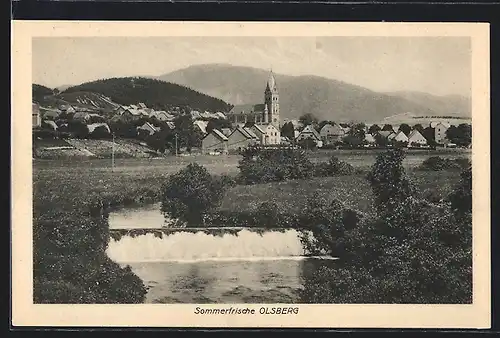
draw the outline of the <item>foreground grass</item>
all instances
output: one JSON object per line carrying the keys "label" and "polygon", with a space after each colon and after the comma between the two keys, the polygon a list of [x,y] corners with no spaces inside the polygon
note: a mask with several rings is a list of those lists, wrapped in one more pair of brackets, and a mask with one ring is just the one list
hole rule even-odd
{"label": "foreground grass", "polygon": [[[304,208],[308,199],[314,197],[330,200],[336,199],[342,201],[348,207],[366,213],[372,213],[372,191],[363,173],[346,176],[313,178],[309,180],[298,180],[242,186],[236,186],[228,191],[221,205],[222,210],[243,210],[256,209],[261,202],[274,202],[283,210],[290,210],[297,211]],[[431,171],[425,172],[412,171],[408,174],[418,188],[417,197],[424,198],[430,195],[436,199],[444,198],[452,191],[453,185],[457,183],[460,177],[458,172],[447,171],[435,172]]]}

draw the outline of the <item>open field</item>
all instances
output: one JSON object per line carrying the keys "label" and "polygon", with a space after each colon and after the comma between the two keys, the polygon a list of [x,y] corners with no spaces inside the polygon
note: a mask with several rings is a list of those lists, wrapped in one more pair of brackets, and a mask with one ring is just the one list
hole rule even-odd
{"label": "open field", "polygon": [[[156,158],[115,158],[115,172],[125,175],[133,175],[140,172],[144,176],[149,175],[166,174],[175,172],[192,162],[196,162],[204,166],[213,173],[220,174],[237,174],[240,155],[222,155],[218,156],[202,155],[194,155],[190,156],[171,156]],[[35,159],[33,163],[36,170],[65,171],[72,168],[85,169],[104,172],[111,171],[112,165],[111,158],[101,159],[63,158],[59,159]],[[317,150],[308,152],[308,157],[314,162],[326,161],[332,156],[336,156],[341,160],[359,168],[367,169],[375,162],[376,156],[384,150]],[[434,151],[426,150],[409,150],[404,161],[405,166],[410,169],[419,165],[427,158],[431,156],[440,156],[446,158],[471,157],[471,151],[462,149],[443,149]]]}
{"label": "open field", "polygon": [[[115,170],[111,170],[110,160],[82,160],[78,161],[44,160],[35,161],[33,170],[34,188],[34,202],[38,212],[47,208],[56,209],[78,209],[85,203],[96,197],[110,198],[118,203],[130,199],[139,199],[158,200],[161,183],[168,175],[178,171],[191,162],[197,161],[214,174],[238,174],[238,155],[222,156],[172,157],[160,159],[117,159]],[[363,173],[348,176],[317,178],[309,180],[301,180],[234,187],[227,194],[222,204],[221,209],[239,210],[253,208],[264,201],[272,201],[284,208],[301,208],[309,197],[316,195],[332,199],[337,199],[358,210],[366,212],[371,211],[371,191]],[[459,178],[459,171],[424,172],[409,170],[410,177],[415,181],[419,193],[423,196],[432,192],[439,197],[444,197]],[[368,168],[374,160],[374,155],[354,155],[350,154],[340,158],[350,162],[357,167]],[[407,159],[408,166],[413,167],[420,164],[427,157],[419,154]],[[325,161],[332,154],[324,155]]]}

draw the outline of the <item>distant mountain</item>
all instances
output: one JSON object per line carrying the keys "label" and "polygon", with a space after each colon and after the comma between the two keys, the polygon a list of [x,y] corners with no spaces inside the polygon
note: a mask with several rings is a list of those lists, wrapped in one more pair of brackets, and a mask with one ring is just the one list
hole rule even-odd
{"label": "distant mountain", "polygon": [[[170,83],[155,79],[138,77],[126,77],[122,78],[112,78],[90,82],[68,88],[59,95],[65,99],[70,95],[75,96],[69,101],[73,101],[83,100],[79,93],[97,93],[108,99],[110,104],[121,104],[125,105],[136,104],[142,102],[151,108],[160,109],[168,109],[172,107],[181,107],[205,111],[228,111],[232,106],[221,100],[174,83]],[[88,103],[92,104],[92,98],[88,98]]]}
{"label": "distant mountain", "polygon": [[461,117],[470,117],[472,109],[471,104],[471,99],[460,95],[455,95],[437,96],[422,92],[404,91],[397,92],[390,92],[385,94],[400,97],[423,106],[429,107],[433,111],[434,111],[439,115],[443,115]]}
{"label": "distant mountain", "polygon": [[[380,93],[358,86],[339,81],[317,76],[293,76],[278,74],[274,74],[276,79],[280,96],[280,107],[281,117],[290,119],[296,118],[305,113],[312,113],[320,119],[325,119],[339,121],[350,121],[354,120],[370,122],[377,122],[389,116],[408,113],[417,116],[449,115],[462,114],[467,115],[471,112],[458,108],[462,106],[456,97],[441,98],[426,94],[435,99],[422,99],[417,95],[397,93]],[[193,66],[159,76],[158,79],[179,84],[221,99],[234,105],[239,104],[262,103],[264,99],[264,88],[269,75],[268,71],[256,68],[235,66],[224,64],[206,64]]]}

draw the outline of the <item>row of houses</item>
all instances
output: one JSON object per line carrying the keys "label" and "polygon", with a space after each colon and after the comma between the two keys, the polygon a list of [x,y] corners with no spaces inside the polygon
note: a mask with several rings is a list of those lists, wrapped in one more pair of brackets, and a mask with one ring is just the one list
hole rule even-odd
{"label": "row of houses", "polygon": [[[306,126],[300,131],[295,131],[295,139],[299,141],[307,138],[311,138],[317,142],[319,146],[324,145],[334,144],[342,141],[345,136],[349,134],[350,128],[337,123],[327,123],[318,131],[311,125]],[[390,141],[392,140],[404,142],[414,142],[420,144],[424,144],[425,137],[416,129],[411,130],[408,135],[399,130],[399,126],[391,126],[392,130],[383,130],[376,133]],[[433,129],[435,142],[439,144],[443,144],[447,142],[446,135],[446,131],[450,128],[450,124],[446,122],[430,122],[428,126]],[[372,125],[365,125],[365,141],[369,143],[375,142],[375,133],[371,134],[370,132]]]}
{"label": "row of houses", "polygon": [[[317,146],[320,147],[342,141],[349,131],[349,129],[336,124],[325,124],[319,132],[311,125],[307,126],[298,133],[295,138],[297,142],[299,142],[305,139],[311,139],[315,141]],[[396,132],[392,131],[379,131],[376,133],[365,132],[364,142],[368,144],[376,144],[376,135],[381,136],[389,141],[396,142],[401,142],[420,146],[428,144],[427,140],[417,129],[413,129],[407,136],[402,130]]]}
{"label": "row of houses", "polygon": [[232,150],[238,150],[253,145],[261,145],[270,146],[277,145],[289,142],[289,140],[281,136],[280,130],[272,124],[255,124],[250,127],[246,127],[239,125],[232,129],[230,128],[214,129],[207,133],[202,140],[202,153],[227,153]]}

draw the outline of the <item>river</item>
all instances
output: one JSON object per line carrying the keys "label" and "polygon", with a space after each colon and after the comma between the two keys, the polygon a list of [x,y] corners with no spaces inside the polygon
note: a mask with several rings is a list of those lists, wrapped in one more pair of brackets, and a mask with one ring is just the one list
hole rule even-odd
{"label": "river", "polygon": [[[274,230],[256,231],[245,229],[232,230],[230,233],[212,234],[206,231],[182,231],[166,232],[161,238],[149,232],[138,236],[123,235],[119,240],[111,239],[107,251],[109,257],[123,266],[129,265],[136,274],[140,277],[147,288],[146,303],[307,303],[301,292],[309,276],[322,266],[335,264],[335,259],[326,257],[311,257],[304,251],[297,231],[292,229],[281,231]],[[167,224],[157,204],[136,208],[124,209],[110,213],[109,221],[110,229],[157,229]]]}

